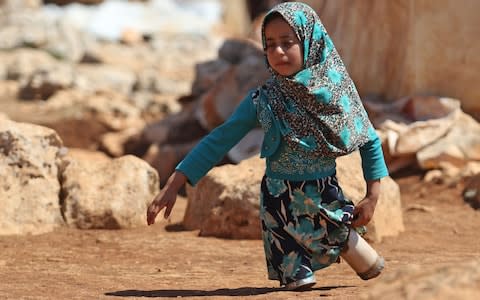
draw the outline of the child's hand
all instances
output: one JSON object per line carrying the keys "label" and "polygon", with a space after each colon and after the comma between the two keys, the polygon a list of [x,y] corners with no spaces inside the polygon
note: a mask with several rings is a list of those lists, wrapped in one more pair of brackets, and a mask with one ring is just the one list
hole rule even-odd
{"label": "child's hand", "polygon": [[369,222],[373,216],[375,208],[380,192],[380,179],[372,180],[367,181],[367,194],[365,198],[358,203],[355,207],[353,214],[352,227],[358,227],[363,226],[369,223]]}
{"label": "child's hand", "polygon": [[165,188],[156,196],[147,209],[147,225],[151,225],[155,223],[155,219],[159,212],[164,208],[165,208],[164,218],[167,219],[170,214],[176,201],[176,192],[172,192],[171,189]]}
{"label": "child's hand", "polygon": [[377,199],[366,197],[356,205],[353,214],[352,227],[359,227],[368,224],[371,219],[373,216],[377,200]]}
{"label": "child's hand", "polygon": [[147,209],[147,224],[150,225],[155,223],[155,219],[159,212],[165,207],[164,218],[168,218],[171,212],[176,201],[177,194],[180,187],[188,180],[181,172],[175,171],[169,178],[165,186],[158,194],[154,199]]}

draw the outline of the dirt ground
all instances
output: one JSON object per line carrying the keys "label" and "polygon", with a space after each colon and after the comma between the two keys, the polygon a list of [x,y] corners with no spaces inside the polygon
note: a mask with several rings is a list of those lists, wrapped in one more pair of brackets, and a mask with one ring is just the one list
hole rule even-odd
{"label": "dirt ground", "polygon": [[[186,205],[186,198],[179,198],[170,221],[162,220],[150,227],[116,231],[61,229],[51,233],[34,236],[16,236],[0,237],[0,299],[101,299],[170,298],[199,299],[297,299],[356,299],[379,279],[365,282],[358,278],[346,263],[336,264],[317,273],[317,283],[313,290],[306,292],[295,292],[279,291],[276,282],[267,280],[261,240],[227,240],[212,238],[198,237],[196,231],[181,231],[177,224],[181,221]],[[394,238],[388,238],[374,246],[386,259],[386,273],[409,264],[424,266],[438,265],[473,259],[480,254],[480,242],[477,231],[480,224],[479,213],[463,202],[461,196],[462,184],[452,187],[434,184],[423,185],[419,175],[410,175],[395,179],[400,184],[404,209],[405,232]]]}

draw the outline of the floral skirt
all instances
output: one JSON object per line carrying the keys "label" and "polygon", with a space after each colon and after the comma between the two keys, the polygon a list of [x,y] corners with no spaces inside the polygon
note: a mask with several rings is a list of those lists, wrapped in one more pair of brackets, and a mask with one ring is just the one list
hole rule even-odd
{"label": "floral skirt", "polygon": [[304,181],[294,181],[274,179],[264,176],[261,186],[261,199],[260,214],[262,226],[262,234],[268,271],[268,278],[272,280],[279,280],[281,284],[284,284],[311,276],[314,271],[324,268],[337,261],[341,251],[347,239],[349,231],[348,225],[352,217],[354,206],[352,202],[345,199],[335,175],[316,180]]}

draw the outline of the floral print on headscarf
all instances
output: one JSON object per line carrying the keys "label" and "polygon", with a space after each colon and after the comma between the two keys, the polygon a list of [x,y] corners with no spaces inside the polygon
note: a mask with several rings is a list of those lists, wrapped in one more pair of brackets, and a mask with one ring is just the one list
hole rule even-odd
{"label": "floral print on headscarf", "polygon": [[[287,77],[280,75],[267,64],[272,76],[263,87],[276,122],[278,123],[282,134],[291,148],[296,151],[301,151],[308,156],[336,157],[350,153],[366,143],[375,135],[374,129],[362,104],[356,88],[332,42],[318,16],[312,8],[305,4],[294,2],[286,2],[278,5],[268,12],[264,19],[268,21],[272,14],[280,14],[293,29],[302,45],[303,51],[303,69],[294,75]],[[266,25],[264,20],[262,28],[263,47],[266,47],[264,30]]]}

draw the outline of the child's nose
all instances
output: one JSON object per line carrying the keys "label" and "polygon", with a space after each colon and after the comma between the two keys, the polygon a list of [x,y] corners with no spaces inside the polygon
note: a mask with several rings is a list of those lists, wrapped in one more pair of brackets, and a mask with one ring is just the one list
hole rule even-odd
{"label": "child's nose", "polygon": [[283,45],[278,45],[273,49],[275,54],[277,54],[281,55],[285,54],[285,52],[282,46]]}

